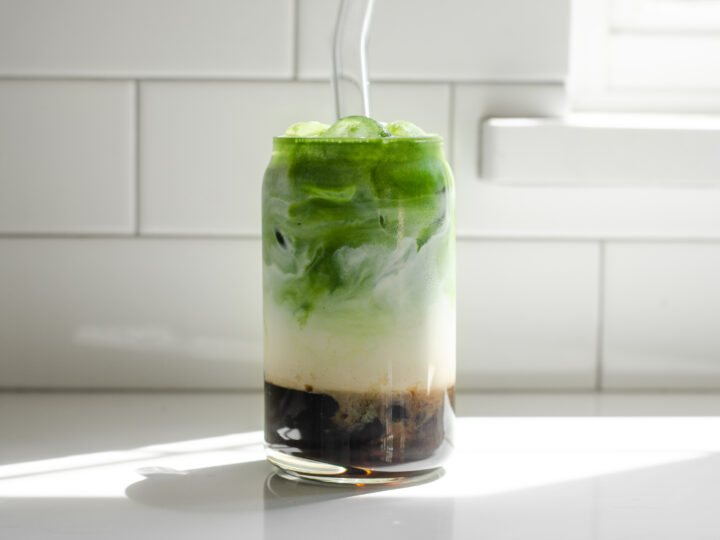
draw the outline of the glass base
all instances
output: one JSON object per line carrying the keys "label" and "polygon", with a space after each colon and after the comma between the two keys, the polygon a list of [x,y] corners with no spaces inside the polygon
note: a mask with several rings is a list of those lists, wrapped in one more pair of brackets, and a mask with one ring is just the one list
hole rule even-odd
{"label": "glass base", "polygon": [[428,482],[440,478],[444,473],[444,469],[438,466],[429,469],[401,471],[382,471],[369,469],[341,466],[299,457],[277,451],[266,447],[266,454],[268,461],[276,467],[278,475],[288,480],[309,482],[316,484],[354,485],[358,486],[371,485],[408,485]]}

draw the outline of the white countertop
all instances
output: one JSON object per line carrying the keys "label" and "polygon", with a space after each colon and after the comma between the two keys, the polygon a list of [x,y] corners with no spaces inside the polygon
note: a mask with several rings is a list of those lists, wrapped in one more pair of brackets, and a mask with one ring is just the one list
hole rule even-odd
{"label": "white countertop", "polygon": [[262,455],[262,394],[7,394],[0,394],[0,539],[93,538],[317,539],[396,538],[581,540],[586,539],[717,540],[720,536],[720,395],[483,394],[458,396],[457,450],[441,479],[422,485],[397,489],[320,487],[297,484],[276,477]]}

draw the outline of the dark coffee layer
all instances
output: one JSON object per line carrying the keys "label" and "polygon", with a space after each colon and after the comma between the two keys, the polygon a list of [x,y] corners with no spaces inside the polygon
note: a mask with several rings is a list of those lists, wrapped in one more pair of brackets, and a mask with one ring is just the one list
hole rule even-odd
{"label": "dark coffee layer", "polygon": [[425,391],[415,390],[387,393],[334,392],[318,393],[308,386],[305,391],[286,388],[265,382],[265,438],[271,448],[300,457],[351,467],[390,470],[396,465],[405,465],[423,460],[422,469],[439,465],[450,449],[452,423],[454,416],[454,389]]}

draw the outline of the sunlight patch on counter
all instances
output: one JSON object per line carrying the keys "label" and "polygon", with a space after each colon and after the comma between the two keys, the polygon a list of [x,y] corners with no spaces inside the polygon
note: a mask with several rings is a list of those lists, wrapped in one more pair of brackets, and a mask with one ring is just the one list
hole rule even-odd
{"label": "sunlight patch on counter", "polygon": [[16,463],[0,466],[0,497],[97,497],[124,498],[127,486],[144,478],[144,474],[155,471],[183,473],[195,469],[264,460],[262,431],[250,432],[152,445],[130,449],[74,455],[48,459]]}
{"label": "sunlight patch on counter", "polygon": [[479,497],[531,489],[686,462],[707,457],[720,451],[720,417],[691,418],[673,417],[634,418],[630,417],[552,418],[498,418],[460,418],[457,423],[456,452],[445,467],[446,474],[436,482],[395,490],[368,494],[374,497],[407,497],[412,498]]}

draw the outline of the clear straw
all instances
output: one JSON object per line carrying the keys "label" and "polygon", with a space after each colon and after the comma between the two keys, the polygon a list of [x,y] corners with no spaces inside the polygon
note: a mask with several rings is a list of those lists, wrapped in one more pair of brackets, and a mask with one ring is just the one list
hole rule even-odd
{"label": "clear straw", "polygon": [[370,118],[370,109],[368,89],[369,84],[367,70],[366,49],[368,33],[374,0],[341,0],[337,18],[333,40],[333,74],[332,79],[335,101],[337,118],[353,115],[362,115]]}

